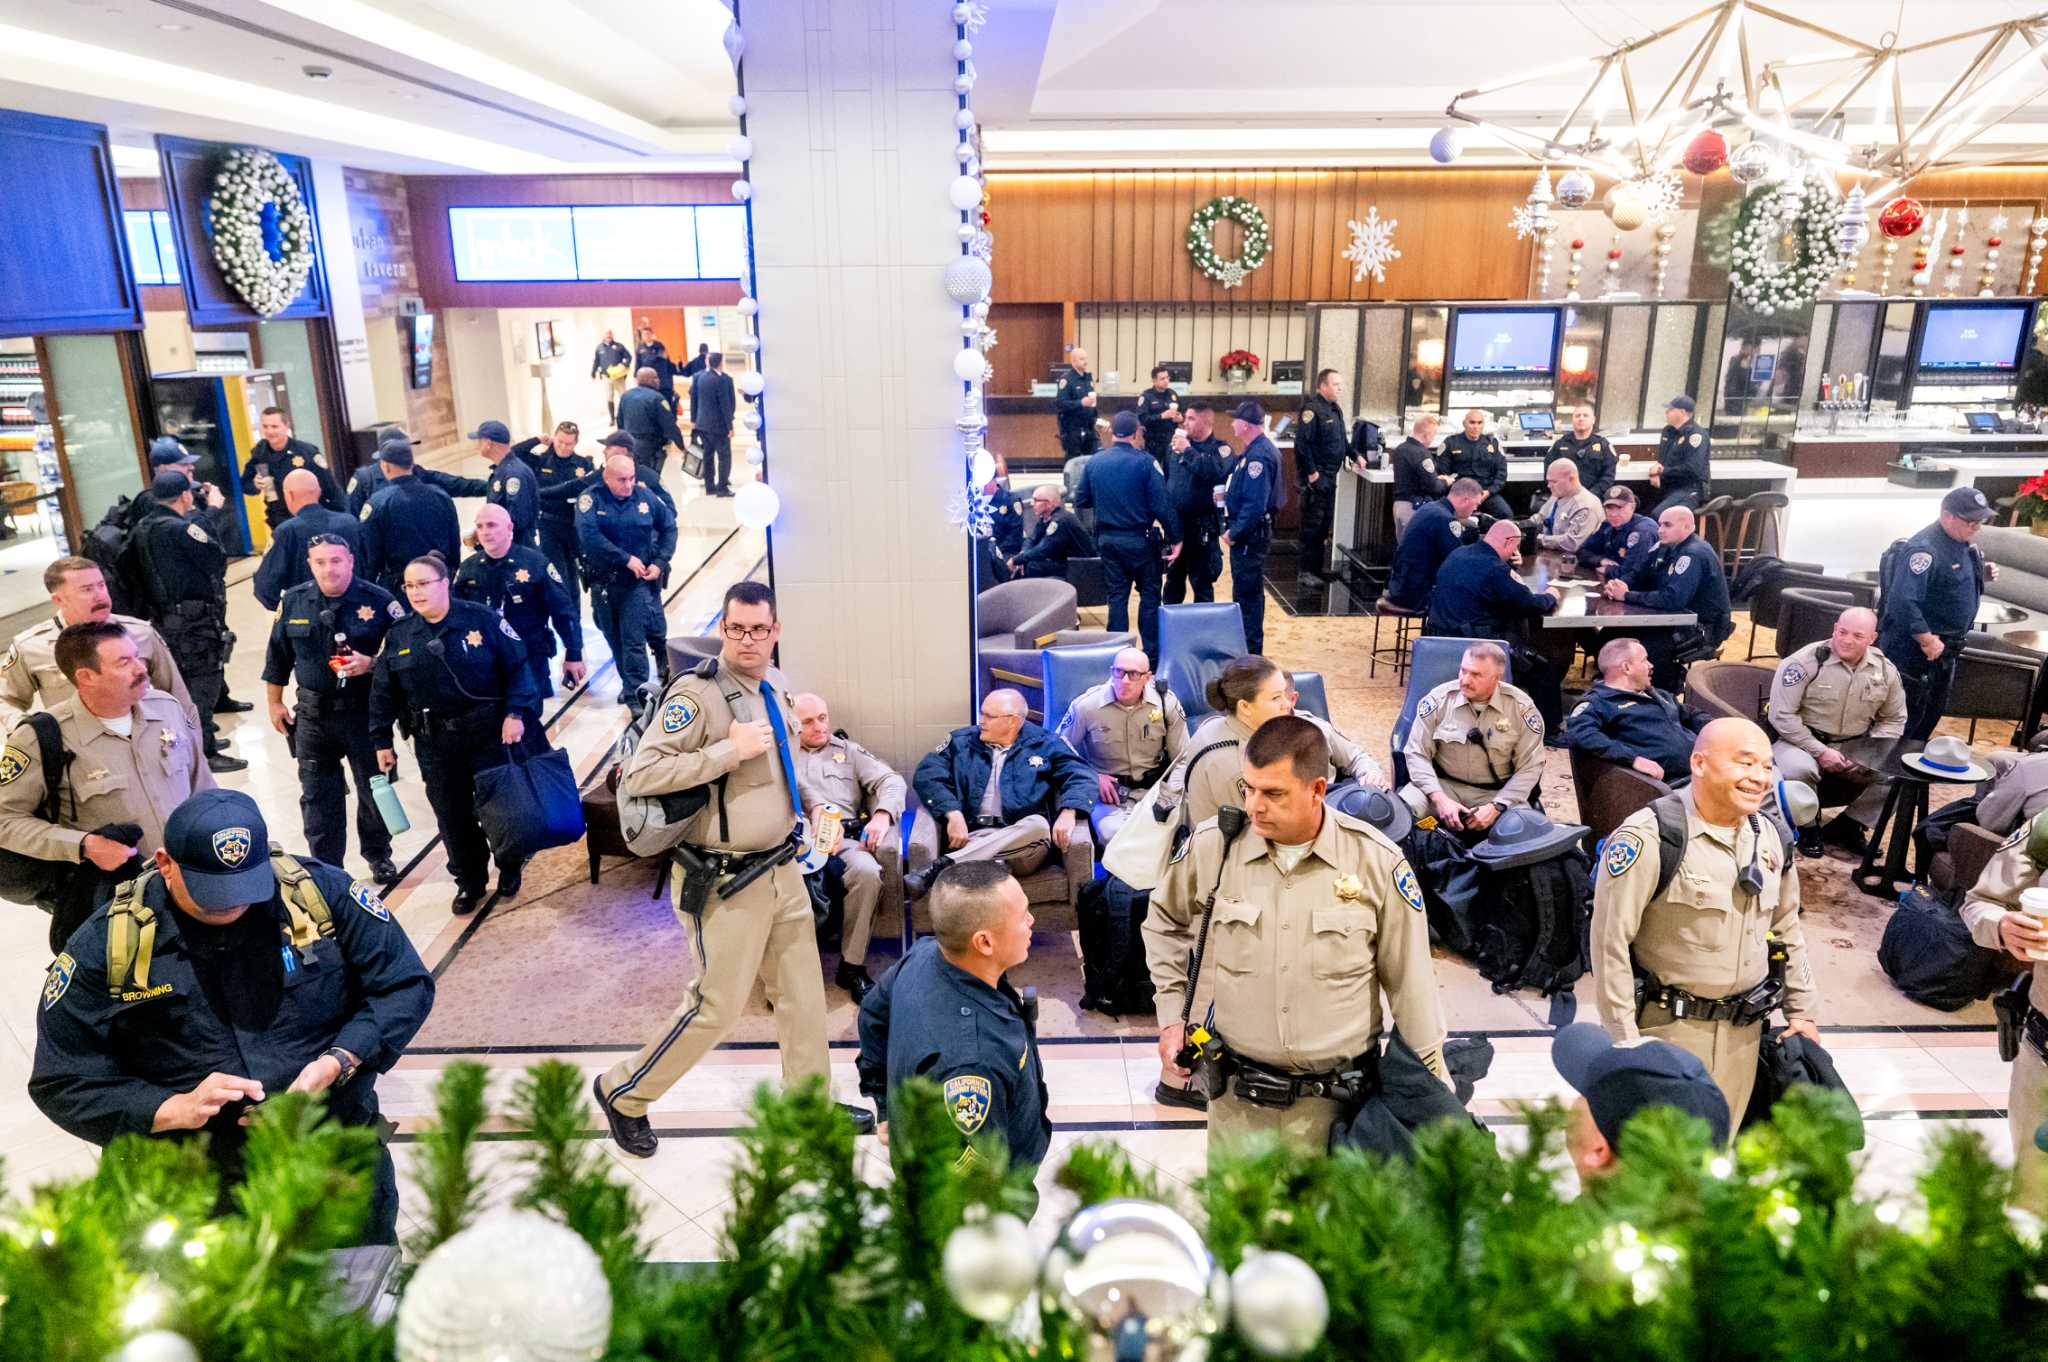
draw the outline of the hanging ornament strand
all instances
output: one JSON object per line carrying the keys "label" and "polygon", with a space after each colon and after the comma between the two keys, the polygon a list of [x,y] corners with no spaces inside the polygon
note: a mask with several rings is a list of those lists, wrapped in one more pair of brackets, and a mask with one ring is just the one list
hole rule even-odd
{"label": "hanging ornament strand", "polygon": [[990,221],[980,159],[977,121],[970,98],[976,82],[970,29],[979,28],[985,7],[964,0],[951,6],[950,16],[954,27],[956,160],[958,172],[950,187],[949,201],[960,217],[956,228],[961,251],[946,269],[943,282],[949,299],[960,308],[961,349],[954,355],[953,376],[961,385],[960,413],[954,422],[962,437],[962,489],[951,499],[953,523],[971,538],[988,538],[993,532],[992,502],[987,488],[996,471],[995,457],[985,448],[987,424],[984,387],[991,370],[985,352],[994,342],[994,332],[987,327],[992,286]]}

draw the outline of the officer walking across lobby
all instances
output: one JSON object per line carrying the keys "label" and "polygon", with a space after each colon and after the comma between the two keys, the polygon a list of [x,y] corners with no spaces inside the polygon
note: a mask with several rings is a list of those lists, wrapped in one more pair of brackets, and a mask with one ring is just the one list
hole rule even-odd
{"label": "officer walking across lobby", "polygon": [[[1156,995],[1161,1065],[1168,1079],[1190,1077],[1183,1043],[1201,1042],[1196,1068],[1207,1081],[1209,1144],[1255,1133],[1271,1133],[1320,1153],[1339,1112],[1378,1091],[1380,1044],[1388,1020],[1437,1078],[1449,1082],[1442,1051],[1446,1033],[1431,963],[1428,926],[1420,883],[1397,846],[1372,827],[1324,804],[1331,755],[1321,730],[1304,718],[1288,715],[1267,720],[1253,734],[1242,753],[1245,809],[1228,808],[1200,826],[1155,893],[1144,933]],[[1189,1026],[1187,999],[1206,995],[1189,967],[1193,957],[1207,975],[1214,999],[1199,1030]],[[1381,1013],[1384,989],[1391,1016]]]}
{"label": "officer walking across lobby", "polygon": [[135,530],[153,621],[171,652],[190,695],[204,739],[208,766],[218,774],[246,769],[247,762],[226,752],[215,723],[216,708],[223,690],[225,664],[233,639],[226,622],[226,551],[212,525],[212,517],[194,512],[195,485],[183,473],[167,470],[158,474],[149,488],[152,503]]}
{"label": "officer walking across lobby", "polygon": [[1905,739],[1928,738],[1944,712],[1964,643],[1974,624],[1984,584],[1996,576],[1996,568],[1986,563],[1973,541],[1994,512],[1983,492],[1976,487],[1957,487],[1944,495],[1936,522],[1920,530],[1889,555],[1894,561],[1881,598],[1882,612],[1878,642],[1883,655],[1898,667],[1907,694],[1908,710]]}
{"label": "officer walking across lobby", "polygon": [[1241,443],[1241,455],[1231,470],[1225,493],[1224,533],[1219,541],[1229,554],[1233,600],[1240,608],[1249,654],[1262,653],[1265,607],[1264,568],[1272,537],[1272,517],[1283,507],[1279,452],[1265,432],[1265,410],[1255,399],[1245,399],[1233,411],[1233,431]]}
{"label": "officer walking across lobby", "polygon": [[1318,373],[1316,387],[1301,410],[1295,445],[1296,469],[1303,501],[1298,544],[1299,572],[1305,575],[1321,575],[1326,569],[1325,557],[1335,506],[1337,478],[1351,449],[1344,414],[1338,403],[1343,383],[1336,369],[1323,369]]}
{"label": "officer walking across lobby", "polygon": [[1096,545],[1101,557],[1108,608],[1107,628],[1114,633],[1129,629],[1129,595],[1134,588],[1139,598],[1138,621],[1141,640],[1148,654],[1157,658],[1163,544],[1167,564],[1176,560],[1182,548],[1182,530],[1159,465],[1143,452],[1139,434],[1139,417],[1120,411],[1112,421],[1113,446],[1091,458],[1083,470],[1073,501],[1077,509],[1095,509]]}
{"label": "officer walking across lobby", "polygon": [[333,510],[346,510],[346,504],[318,446],[296,438],[288,417],[280,407],[266,407],[259,416],[259,438],[243,461],[240,484],[243,495],[261,496],[267,525],[274,530],[290,513],[282,499],[282,481],[292,470],[308,470],[320,481],[319,502]]}
{"label": "officer walking across lobby", "polygon": [[523,458],[512,449],[509,429],[503,422],[491,420],[480,424],[468,437],[476,442],[476,452],[492,467],[487,482],[487,503],[504,508],[511,518],[514,542],[527,546],[536,545],[539,514],[539,483],[534,471]]}
{"label": "officer walking across lobby", "polygon": [[[677,542],[676,519],[668,503],[639,481],[639,466],[626,454],[615,452],[606,458],[601,484],[583,493],[577,503],[577,535],[591,592],[593,619],[611,649],[621,678],[620,702],[632,708],[640,702],[640,689],[649,679],[648,651],[661,630],[663,611],[657,584]],[[656,660],[665,677],[668,661],[664,655]]]}
{"label": "officer walking across lobby", "polygon": [[[274,1092],[325,1094],[327,1115],[344,1126],[376,1128],[380,1121],[375,1079],[392,1068],[426,1019],[434,997],[434,981],[373,887],[326,863],[274,850],[257,802],[239,791],[210,790],[192,795],[170,811],[151,865],[81,926],[49,968],[36,1016],[37,1041],[28,1094],[48,1118],[77,1138],[105,1147],[119,1136],[205,1137],[205,1152],[221,1179],[219,1211],[227,1209],[242,1178],[247,1115]],[[375,1152],[366,1220],[352,1243],[395,1244],[399,1200],[394,1164],[381,1140]]]}
{"label": "officer walking across lobby", "polygon": [[[309,850],[320,860],[337,867],[344,864],[347,842],[344,761],[354,781],[359,846],[375,882],[388,885],[398,878],[391,856],[392,836],[376,806],[369,781],[379,770],[369,720],[371,673],[387,633],[407,611],[383,588],[355,576],[353,552],[339,536],[321,535],[309,546],[312,580],[286,591],[270,634],[263,674],[271,725],[285,737],[299,771],[302,819]],[[296,682],[296,707],[288,712],[283,699],[286,680]]]}
{"label": "officer walking across lobby", "polygon": [[[551,491],[593,475],[596,469],[590,458],[577,451],[580,428],[573,422],[559,422],[549,440],[531,439],[513,446],[513,453],[523,459],[534,472],[539,492],[538,545],[559,577],[579,618],[582,611],[582,587],[575,527],[575,497],[549,496]],[[625,444],[630,451],[630,437]]]}
{"label": "officer walking across lobby", "polygon": [[564,682],[571,686],[580,683],[588,672],[582,660],[582,623],[558,574],[539,549],[515,542],[512,520],[502,506],[487,505],[479,509],[473,526],[478,548],[463,561],[455,576],[455,595],[496,609],[524,641],[538,696],[544,698],[553,693],[548,664],[559,642],[565,651]]}
{"label": "officer walking across lobby", "polygon": [[672,866],[674,906],[698,967],[661,1034],[593,1080],[593,1090],[614,1141],[630,1156],[650,1158],[659,1146],[647,1110],[718,1043],[740,1017],[757,977],[769,983],[785,1085],[829,1075],[823,982],[812,905],[795,860],[801,801],[793,755],[797,722],[787,681],[770,663],[781,632],[771,589],[746,580],[728,587],[721,606],[721,653],[673,679],[664,694],[659,717],[621,769],[619,795],[642,799],[702,790],[707,797],[683,823]]}
{"label": "officer walking across lobby", "polygon": [[415,455],[410,443],[400,439],[380,444],[377,457],[385,481],[360,511],[363,572],[396,597],[401,591],[408,563],[420,556],[434,552],[450,565],[460,559],[460,520],[450,494],[431,484],[415,468]]}

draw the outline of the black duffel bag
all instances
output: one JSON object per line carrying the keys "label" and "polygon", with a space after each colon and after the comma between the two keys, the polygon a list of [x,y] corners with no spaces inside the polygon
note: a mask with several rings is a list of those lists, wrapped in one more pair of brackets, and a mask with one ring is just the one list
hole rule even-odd
{"label": "black duffel bag", "polygon": [[1916,888],[1905,892],[1884,928],[1877,958],[1885,973],[1906,997],[1929,1007],[1954,1013],[1999,990],[2024,967],[2006,953],[1979,946],[1956,910]]}
{"label": "black duffel bag", "polygon": [[494,858],[501,865],[517,864],[540,850],[575,843],[585,836],[584,816],[574,772],[566,753],[554,748],[530,754],[517,746],[507,746],[507,759],[499,765],[478,771],[475,777],[475,811]]}

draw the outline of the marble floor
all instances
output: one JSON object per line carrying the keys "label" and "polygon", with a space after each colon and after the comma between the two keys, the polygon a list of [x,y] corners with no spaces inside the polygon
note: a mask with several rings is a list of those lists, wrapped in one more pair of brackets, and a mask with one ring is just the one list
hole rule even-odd
{"label": "marble floor", "polygon": [[[613,861],[590,886],[581,848],[563,848],[536,860],[520,899],[460,921],[447,911],[453,891],[411,758],[401,789],[415,828],[399,838],[396,858],[407,873],[387,900],[441,983],[437,1010],[411,1050],[378,1084],[384,1112],[399,1124],[396,1151],[402,1182],[402,1232],[409,1232],[421,1204],[410,1173],[410,1147],[432,1107],[432,1085],[449,1062],[476,1058],[493,1070],[492,1111],[505,1110],[516,1070],[551,1057],[596,1074],[635,1048],[648,1019],[664,1016],[691,969],[665,906],[648,902],[645,866]],[[1863,1181],[1873,1191],[1908,1192],[1922,1145],[1939,1125],[1958,1122],[1980,1132],[2000,1159],[2011,1158],[2004,1118],[2006,1074],[1993,1049],[1988,1005],[1951,1015],[1918,1007],[1895,993],[1874,962],[1887,906],[1851,888],[1846,863],[1836,854],[1801,866],[1827,1042],[1867,1118]],[[1070,1205],[1050,1180],[1073,1142],[1109,1138],[1181,1186],[1204,1168],[1202,1116],[1153,1103],[1160,1065],[1150,1022],[1080,1013],[1077,947],[1069,934],[1040,933],[1028,970],[1040,987],[1054,1136],[1033,1231],[1047,1239]],[[693,1259],[715,1255],[727,1206],[727,1176],[750,1093],[779,1076],[771,1018],[759,993],[727,1043],[659,1101],[651,1114],[663,1144],[653,1160],[635,1160],[600,1142],[640,1200],[656,1258]],[[0,904],[0,1148],[9,1192],[90,1169],[97,1152],[50,1125],[25,1097],[46,948],[44,919],[33,910]],[[1468,965],[1440,955],[1436,974],[1451,1027],[1493,1038],[1498,1054],[1473,1108],[1505,1144],[1520,1139],[1520,1105],[1566,1094],[1548,1059],[1543,1006],[1532,997],[1498,995]],[[1384,667],[1373,677],[1362,664],[1372,621],[1284,615],[1268,611],[1268,652],[1286,665],[1323,671],[1337,724],[1380,750],[1401,694]],[[764,536],[735,526],[730,502],[688,493],[667,615],[672,633],[704,633],[726,584],[761,568]],[[585,644],[593,675],[584,689],[549,702],[550,734],[585,778],[601,766],[623,722],[616,675],[594,630]],[[261,800],[274,836],[291,846],[300,840],[296,774],[260,712],[233,717],[228,734],[251,768],[222,781]],[[242,637],[229,671],[234,693],[260,702],[261,643],[269,621],[248,593],[249,561],[231,575],[231,624]],[[856,1096],[852,1043],[854,1010],[844,992],[827,987],[835,1091],[844,1100]],[[496,1197],[517,1186],[522,1143],[501,1123],[482,1151]],[[1546,800],[1560,818],[1576,813],[1563,755],[1556,752]],[[887,1176],[887,1151],[865,1139],[860,1153],[869,1176]],[[883,934],[870,967],[885,968],[896,947]],[[2005,736],[1987,724],[1980,747]]]}

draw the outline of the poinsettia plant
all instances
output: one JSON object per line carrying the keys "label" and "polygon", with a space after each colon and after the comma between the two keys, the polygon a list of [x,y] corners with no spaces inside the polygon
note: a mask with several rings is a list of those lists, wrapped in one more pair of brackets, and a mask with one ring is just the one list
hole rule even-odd
{"label": "poinsettia plant", "polygon": [[1227,374],[1234,370],[1243,370],[1256,373],[1262,363],[1257,355],[1243,349],[1235,349],[1223,355],[1218,362],[1220,372]]}
{"label": "poinsettia plant", "polygon": [[2013,504],[2017,522],[2029,522],[2048,517],[2048,469],[2040,475],[2024,482],[2019,487]]}

